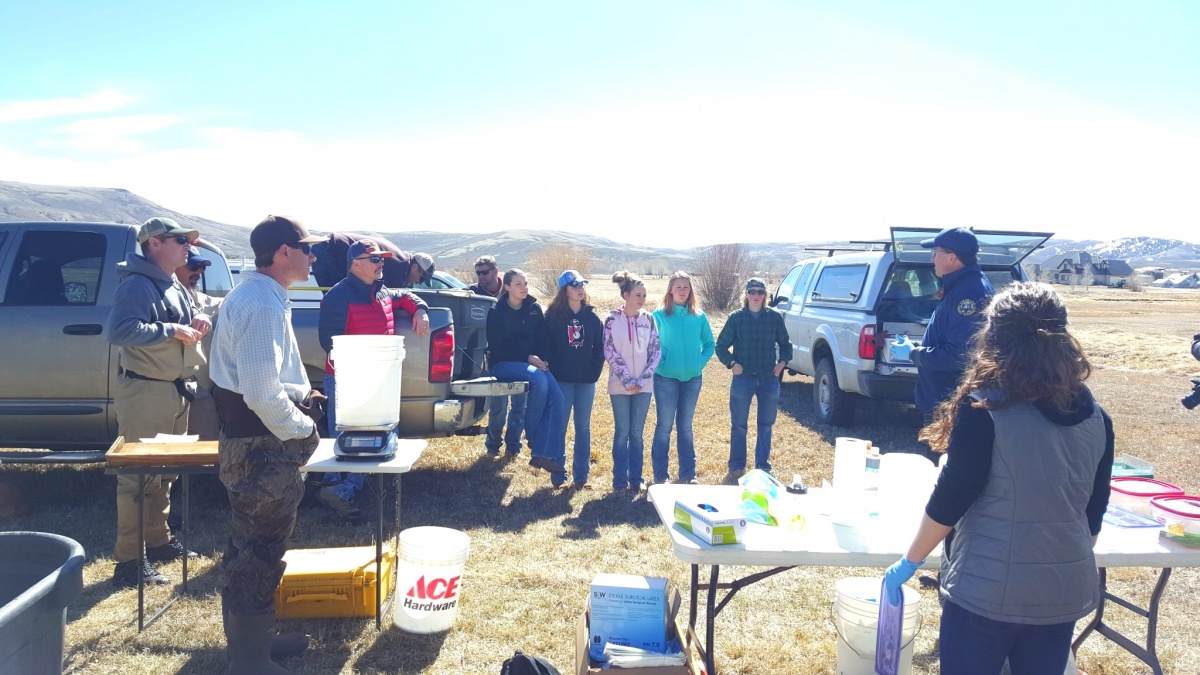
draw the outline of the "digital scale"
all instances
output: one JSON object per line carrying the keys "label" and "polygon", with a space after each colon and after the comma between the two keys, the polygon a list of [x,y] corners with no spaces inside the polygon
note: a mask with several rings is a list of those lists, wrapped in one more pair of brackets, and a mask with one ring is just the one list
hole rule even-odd
{"label": "digital scale", "polygon": [[334,455],[338,461],[366,460],[373,461],[388,461],[396,456],[398,445],[398,438],[396,432],[396,425],[389,425],[385,427],[361,427],[349,428],[339,431],[334,450]]}

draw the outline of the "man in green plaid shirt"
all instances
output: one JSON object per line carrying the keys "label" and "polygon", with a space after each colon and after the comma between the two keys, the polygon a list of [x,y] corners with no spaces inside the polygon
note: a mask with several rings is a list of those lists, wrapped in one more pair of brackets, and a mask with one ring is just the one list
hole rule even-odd
{"label": "man in green plaid shirt", "polygon": [[730,394],[731,436],[726,484],[734,484],[746,472],[748,417],[751,400],[757,398],[757,432],[755,452],[755,468],[770,472],[771,466],[769,460],[773,427],[777,414],[780,390],[780,375],[792,356],[792,348],[781,313],[766,305],[766,284],[761,278],[753,277],[746,282],[744,307],[730,314],[716,344],[716,353],[719,360],[733,372]]}

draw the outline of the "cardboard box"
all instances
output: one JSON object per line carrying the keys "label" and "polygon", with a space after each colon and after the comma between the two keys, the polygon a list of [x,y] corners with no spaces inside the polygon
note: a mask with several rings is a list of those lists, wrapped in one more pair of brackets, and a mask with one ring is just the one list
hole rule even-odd
{"label": "cardboard box", "polygon": [[678,622],[678,614],[681,603],[681,597],[678,591],[672,591],[670,605],[670,625],[669,640],[679,639],[682,644],[686,662],[685,666],[656,666],[632,669],[618,669],[602,670],[599,664],[591,660],[589,652],[591,630],[589,612],[585,610],[579,617],[577,624],[575,652],[576,658],[576,666],[575,675],[601,675],[605,673],[627,673],[631,675],[704,675],[704,665],[695,633],[689,628],[685,630]]}
{"label": "cardboard box", "polygon": [[633,575],[600,573],[595,576],[591,584],[589,599],[590,629],[589,641],[594,656],[598,656],[606,642],[660,652],[665,650],[668,631],[669,615],[667,579]]}
{"label": "cardboard box", "polygon": [[[276,616],[281,619],[304,618],[357,617],[375,617],[375,594],[380,590],[376,580],[376,565],[375,546],[366,546],[317,549],[298,549],[286,551],[283,559],[288,565],[275,593]],[[396,556],[394,552],[383,549],[383,598],[390,592]]]}
{"label": "cardboard box", "polygon": [[739,503],[725,502],[717,504],[699,503],[695,504],[677,500],[674,511],[675,522],[703,542],[712,545],[744,543],[747,522]]}

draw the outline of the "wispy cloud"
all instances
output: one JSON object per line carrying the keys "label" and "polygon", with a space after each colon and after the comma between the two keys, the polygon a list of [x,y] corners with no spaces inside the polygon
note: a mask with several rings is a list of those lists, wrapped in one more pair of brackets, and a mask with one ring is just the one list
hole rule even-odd
{"label": "wispy cloud", "polygon": [[0,123],[27,121],[55,117],[112,112],[120,109],[138,99],[111,89],[105,89],[85,96],[35,100],[15,101],[0,106]]}
{"label": "wispy cloud", "polygon": [[145,144],[134,136],[155,132],[179,123],[180,118],[173,115],[129,115],[84,119],[69,124],[58,129],[68,137],[60,144],[76,149],[94,152],[134,153],[145,149]]}

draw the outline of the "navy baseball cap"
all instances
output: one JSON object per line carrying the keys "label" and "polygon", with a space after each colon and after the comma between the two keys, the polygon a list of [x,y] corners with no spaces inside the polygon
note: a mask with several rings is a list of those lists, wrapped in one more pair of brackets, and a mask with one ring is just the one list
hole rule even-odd
{"label": "navy baseball cap", "polygon": [[921,246],[928,249],[940,247],[962,255],[975,256],[978,252],[978,241],[974,232],[967,228],[961,227],[945,228],[933,238],[921,241]]}
{"label": "navy baseball cap", "polygon": [[190,267],[195,266],[208,266],[213,263],[209,260],[205,259],[200,253],[198,248],[190,245],[186,265]]}
{"label": "navy baseball cap", "polygon": [[577,287],[588,283],[588,280],[584,278],[577,270],[565,270],[560,276],[558,280],[558,287],[561,288],[568,286],[573,286]]}
{"label": "navy baseball cap", "polygon": [[373,239],[363,239],[355,242],[348,248],[347,257],[347,262],[351,262],[355,259],[364,256],[378,256],[384,258],[392,258],[393,254],[389,251],[383,250]]}

